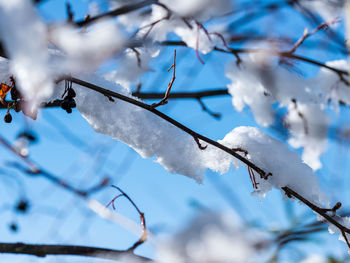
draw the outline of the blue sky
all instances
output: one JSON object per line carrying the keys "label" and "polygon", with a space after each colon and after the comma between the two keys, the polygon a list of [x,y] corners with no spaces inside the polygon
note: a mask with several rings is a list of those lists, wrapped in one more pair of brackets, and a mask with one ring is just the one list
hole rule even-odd
{"label": "blue sky", "polygon": [[[229,188],[229,195],[235,196],[234,208],[241,217],[249,222],[265,229],[288,227],[290,221],[285,207],[292,207],[297,215],[306,215],[303,219],[312,220],[316,219],[309,211],[293,202],[282,200],[280,191],[272,191],[264,200],[251,195],[252,187],[247,170],[243,167],[236,171],[232,170],[221,177],[210,172],[203,185],[199,185],[195,181],[180,175],[169,174],[160,165],[149,159],[143,159],[128,147],[103,135],[97,134],[75,109],[70,115],[59,109],[44,109],[36,122],[26,119],[20,114],[13,114],[13,121],[11,125],[0,122],[1,135],[14,143],[17,134],[25,129],[31,129],[39,139],[38,143],[31,147],[31,158],[47,170],[84,189],[97,183],[105,176],[111,177],[116,184],[129,194],[146,216],[148,227],[156,233],[172,233],[179,229],[202,207],[217,210],[225,210],[232,209],[230,202],[218,189],[217,184]],[[137,238],[120,227],[98,218],[89,211],[83,201],[56,187],[42,178],[29,177],[5,168],[6,173],[0,167],[0,175],[5,179],[0,184],[2,222],[0,230],[3,242],[62,243],[88,245],[121,249],[130,246]],[[220,122],[202,111],[199,104],[194,100],[171,101],[160,110],[200,133],[216,140],[221,138],[235,127],[242,125],[257,125],[248,109],[239,114],[233,110],[230,96],[203,100],[211,110],[224,114]],[[178,48],[177,78],[172,90],[179,91],[224,87],[228,82],[223,73],[226,63],[234,58],[220,53],[202,57],[207,63],[203,67],[196,57],[194,51]],[[145,75],[142,80],[144,90],[165,91],[167,84],[171,77],[166,71],[171,63],[173,48],[168,48],[160,58],[152,64],[153,71]],[[44,19],[50,21],[60,21],[65,18],[65,1],[49,0],[40,5],[39,12]],[[324,250],[339,253],[345,251],[345,245],[336,241],[337,236],[326,235],[325,245],[309,245],[303,248],[310,252]],[[40,258],[12,256],[0,256],[5,260],[13,262],[62,262],[81,262],[76,258]],[[335,168],[331,160],[339,158],[339,144],[332,144],[323,160],[331,163],[319,175]],[[31,208],[29,214],[21,215],[14,212],[12,207],[23,196],[31,202]],[[120,199],[117,203],[118,211],[138,222],[138,216],[128,202]],[[106,205],[117,193],[114,188],[107,188],[92,197]],[[71,1],[76,18],[84,17],[87,12],[87,1]],[[7,167],[7,161],[18,159],[0,147],[1,166]],[[76,136],[89,145],[88,149],[77,147],[69,141],[72,136]],[[145,244],[137,252],[152,256],[152,246]],[[16,222],[20,228],[17,233],[10,232],[8,226],[11,222]],[[292,32],[299,32],[297,22]],[[103,166],[98,165],[101,159],[105,161]],[[334,122],[342,122],[348,118],[345,114],[345,118]],[[264,129],[269,133],[276,136],[273,131]],[[310,52],[307,56],[313,56],[316,52]],[[306,72],[312,74],[311,70],[306,67]],[[346,193],[345,185],[340,191]],[[319,55],[320,61],[325,58]],[[343,171],[338,175],[343,176]]]}

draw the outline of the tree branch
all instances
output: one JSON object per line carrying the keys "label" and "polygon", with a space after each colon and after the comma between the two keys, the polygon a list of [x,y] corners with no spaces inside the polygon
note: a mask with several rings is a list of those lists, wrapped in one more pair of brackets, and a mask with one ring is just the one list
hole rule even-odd
{"label": "tree branch", "polygon": [[[77,84],[96,91],[104,95],[107,95],[121,100],[142,108],[146,110],[151,112],[159,117],[175,126],[192,136],[198,144],[199,139],[205,142],[226,152],[247,165],[250,169],[255,171],[259,174],[261,178],[266,179],[272,175],[269,171],[265,171],[256,165],[246,158],[237,153],[234,149],[231,149],[217,142],[194,131],[187,127],[161,112],[155,109],[150,105],[144,103],[134,99],[112,91],[103,88],[98,86],[73,77],[67,77],[67,79]],[[304,203],[306,205],[340,230],[350,249],[350,244],[348,241],[345,233],[350,234],[350,229],[344,226],[335,219],[337,217],[341,220],[341,217],[327,214],[329,209],[324,209],[319,207],[315,205],[293,190],[287,186],[281,187],[281,189],[286,193],[287,197],[291,198],[293,197]],[[338,204],[334,207],[340,207]]]}
{"label": "tree branch", "polygon": [[247,165],[253,169],[263,178],[267,179],[270,173],[267,173],[246,158],[229,148],[217,142],[194,131],[175,120],[163,113],[159,111],[150,105],[144,103],[127,96],[108,90],[96,85],[84,81],[73,77],[68,77],[65,79],[72,81],[72,82],[82,86],[98,92],[106,96],[110,96],[121,100],[142,108],[153,113],[161,118],[166,121],[179,128],[196,139],[199,139],[208,143],[230,154]]}
{"label": "tree branch", "polygon": [[147,6],[149,6],[158,2],[158,0],[147,0],[133,4],[127,5],[105,13],[76,22],[75,24],[80,27],[86,26],[99,19],[107,17],[114,17],[125,14],[129,13]]}
{"label": "tree branch", "polygon": [[134,254],[128,250],[118,250],[110,249],[95,247],[82,246],[66,245],[47,245],[37,244],[11,243],[0,243],[0,253],[15,254],[22,254],[31,255],[39,257],[44,257],[50,255],[83,256],[101,258],[105,259],[118,260],[123,257],[129,257],[133,259],[137,262],[152,262],[152,260],[148,258]]}
{"label": "tree branch", "polygon": [[350,244],[346,235],[346,234],[350,234],[350,229],[340,223],[336,220],[336,218],[341,219],[341,217],[340,216],[332,215],[332,216],[327,213],[329,209],[324,209],[319,207],[303,197],[290,188],[286,186],[280,188],[285,192],[288,197],[293,197],[297,199],[306,205],[310,208],[315,212],[321,216],[330,223],[332,224],[339,229],[345,240],[350,250]]}
{"label": "tree branch", "polygon": [[[313,59],[308,58],[303,56],[292,54],[288,51],[280,51],[264,49],[244,48],[240,48],[242,49],[237,48],[223,49],[218,47],[214,47],[214,50],[218,52],[231,54],[236,55],[242,53],[262,53],[274,56],[282,57],[291,59],[301,61],[305,63],[320,67],[325,68],[334,72],[344,81],[344,78],[348,76],[348,72],[346,70],[342,70],[331,66],[326,65],[326,64]],[[159,44],[165,46],[183,46],[187,47],[186,43],[182,41],[164,41]],[[345,84],[349,84],[349,82],[345,80],[347,83]]]}
{"label": "tree branch", "polygon": [[[167,100],[172,99],[195,99],[197,100],[202,98],[209,97],[226,96],[230,95],[227,88],[218,88],[220,89],[203,90],[195,92],[172,92],[168,94],[167,99]],[[136,91],[132,93],[132,95],[138,98],[148,100],[159,99],[163,99],[164,97],[164,93],[158,92],[144,92]],[[58,99],[50,102],[44,103],[43,103],[39,106],[42,108],[49,108],[60,107],[62,102],[63,101]],[[6,109],[8,108],[4,105],[0,103],[0,109]],[[10,103],[13,101],[8,101],[6,102]]]}

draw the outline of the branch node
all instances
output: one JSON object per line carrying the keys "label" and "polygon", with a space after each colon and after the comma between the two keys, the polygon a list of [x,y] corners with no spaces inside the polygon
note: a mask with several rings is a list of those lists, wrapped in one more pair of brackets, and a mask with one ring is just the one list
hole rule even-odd
{"label": "branch node", "polygon": [[199,137],[193,136],[194,139],[197,144],[198,148],[201,150],[205,150],[206,149],[208,145],[203,146],[200,142],[198,138]]}

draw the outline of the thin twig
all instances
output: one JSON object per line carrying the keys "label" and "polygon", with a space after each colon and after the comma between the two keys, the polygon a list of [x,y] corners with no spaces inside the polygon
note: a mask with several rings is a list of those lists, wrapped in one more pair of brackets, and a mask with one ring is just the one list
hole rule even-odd
{"label": "thin twig", "polygon": [[53,183],[79,196],[86,197],[99,190],[105,187],[109,181],[109,178],[102,178],[101,182],[87,190],[81,190],[76,188],[68,183],[62,179],[41,168],[37,165],[31,160],[30,160],[28,156],[24,156],[4,138],[0,135],[0,143],[7,149],[16,155],[28,165],[29,169],[23,166],[17,162],[9,162],[8,164],[14,168],[20,170],[26,174],[32,176],[41,176],[47,179]]}
{"label": "thin twig", "polygon": [[308,29],[309,28],[305,28],[302,38],[301,36],[296,43],[295,43],[293,47],[289,52],[291,54],[293,54],[299,46],[301,46],[305,40],[311,36],[316,33],[320,30],[324,29],[324,30],[328,29],[329,26],[337,22],[339,20],[337,19],[336,19],[332,21],[327,23],[322,23],[318,26],[312,31],[309,34]]}
{"label": "thin twig", "polygon": [[199,40],[200,32],[200,28],[201,27],[197,26],[197,32],[196,41],[196,45],[195,52],[197,57],[200,62],[200,63],[204,65],[205,64],[204,62],[201,58],[199,54]]}
{"label": "thin twig", "polygon": [[350,229],[340,223],[335,219],[337,217],[329,215],[325,209],[319,207],[312,203],[290,188],[286,186],[281,188],[286,194],[289,197],[293,197],[297,199],[306,205],[310,208],[315,212],[321,216],[330,223],[332,224],[339,229],[343,236],[349,248],[350,248],[350,245],[345,234],[345,233],[350,234]]}
{"label": "thin twig", "polygon": [[297,102],[296,99],[292,99],[292,101],[294,105],[295,110],[296,110],[298,115],[301,119],[303,123],[304,130],[304,134],[308,136],[309,130],[308,126],[309,128],[308,122],[304,114],[298,110]]}
{"label": "thin twig", "polygon": [[130,198],[128,194],[127,194],[120,188],[114,185],[111,186],[115,188],[121,193],[121,194],[112,199],[112,201],[106,206],[108,207],[111,203],[114,209],[115,209],[114,205],[114,201],[118,198],[122,196],[124,196],[132,205],[136,210],[138,213],[140,217],[142,229],[142,234],[138,241],[137,241],[126,251],[133,251],[139,246],[144,243],[147,239],[147,233],[146,222],[144,214],[137,206],[134,201]]}
{"label": "thin twig", "polygon": [[209,109],[200,98],[197,98],[197,100],[201,107],[203,111],[207,112],[208,114],[218,120],[221,119],[221,114],[219,113],[214,112]]}
{"label": "thin twig", "polygon": [[176,65],[176,50],[174,50],[174,58],[173,63],[169,69],[167,70],[168,72],[172,69],[173,69],[173,73],[172,78],[168,85],[167,90],[165,94],[163,99],[160,102],[152,104],[151,107],[155,108],[161,105],[164,105],[168,103],[167,99],[168,99],[170,92],[176,77],[175,75]]}

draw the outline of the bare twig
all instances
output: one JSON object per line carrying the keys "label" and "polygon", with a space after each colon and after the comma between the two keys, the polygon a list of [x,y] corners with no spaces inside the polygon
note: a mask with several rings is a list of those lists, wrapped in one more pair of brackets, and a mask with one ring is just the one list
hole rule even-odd
{"label": "bare twig", "polygon": [[151,23],[147,25],[143,26],[136,30],[136,33],[135,31],[134,36],[138,34],[141,30],[148,28],[148,29],[144,35],[143,36],[144,39],[146,39],[150,33],[154,26],[162,21],[167,20],[171,17],[171,13],[170,9],[169,9],[164,5],[160,3],[157,3],[157,5],[161,6],[163,8],[167,11],[167,14],[163,17],[154,21]]}
{"label": "bare twig", "polygon": [[125,195],[122,194],[119,194],[113,198],[106,206],[107,209],[111,204],[113,206],[111,207],[115,210],[116,209],[115,205],[115,201],[120,197]]}
{"label": "bare twig", "polygon": [[142,60],[141,62],[140,52],[134,47],[131,47],[133,48],[129,48],[135,53],[137,60],[137,64],[140,69],[142,64],[141,65]]}
{"label": "bare twig", "polygon": [[258,189],[258,183],[256,181],[254,171],[250,168],[252,167],[247,166],[248,172],[250,176],[250,177],[253,187],[255,190]]}
{"label": "bare twig", "polygon": [[72,22],[74,18],[74,13],[73,13],[71,4],[68,2],[66,2],[66,10],[67,20],[68,22]]}
{"label": "bare twig", "polygon": [[168,72],[172,69],[173,69],[173,73],[172,78],[168,85],[167,90],[165,94],[163,99],[160,102],[152,104],[151,107],[155,108],[161,105],[164,105],[168,103],[167,99],[168,99],[170,92],[176,77],[175,78],[176,62],[176,50],[174,50],[174,58],[173,63],[169,69],[167,70]]}
{"label": "bare twig", "polygon": [[216,119],[219,119],[217,120],[221,119],[221,114],[219,113],[214,112],[209,109],[200,98],[197,98],[198,103],[199,103],[202,108],[202,110],[208,113],[208,114]]}
{"label": "bare twig", "polygon": [[312,31],[309,34],[308,29],[309,28],[305,28],[302,38],[301,36],[298,41],[294,44],[294,47],[288,52],[291,54],[293,54],[299,46],[301,46],[305,40],[311,36],[316,33],[320,30],[327,30],[329,26],[337,22],[339,20],[337,19],[336,19],[332,21],[327,23],[322,23],[318,26]]}
{"label": "bare twig", "polygon": [[201,57],[200,58],[199,51],[199,40],[200,32],[200,28],[201,27],[197,26],[197,30],[196,43],[196,47],[195,49],[196,55],[201,64],[205,65],[203,64],[205,64]]}
{"label": "bare twig", "polygon": [[144,214],[137,206],[134,201],[130,198],[128,194],[127,194],[120,188],[114,185],[111,186],[115,188],[122,194],[120,194],[115,197],[108,203],[107,208],[111,203],[112,205],[112,206],[115,210],[114,202],[116,199],[122,196],[124,196],[132,205],[136,210],[138,213],[140,217],[142,229],[142,234],[138,241],[137,241],[126,251],[133,251],[139,246],[144,243],[147,239],[147,233],[146,222]]}

